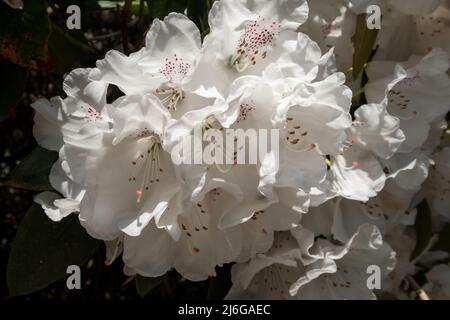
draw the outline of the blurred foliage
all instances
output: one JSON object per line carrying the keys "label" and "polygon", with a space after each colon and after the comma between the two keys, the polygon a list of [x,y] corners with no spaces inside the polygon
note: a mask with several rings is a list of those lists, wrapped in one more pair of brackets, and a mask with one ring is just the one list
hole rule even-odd
{"label": "blurred foliage", "polygon": [[145,277],[138,275],[135,277],[136,289],[141,298],[143,298],[154,289],[159,286],[164,277],[157,277],[155,278]]}
{"label": "blurred foliage", "polygon": [[53,189],[49,181],[49,175],[52,165],[58,158],[57,152],[50,151],[38,146],[25,158],[24,158],[22,162],[13,170],[4,183],[4,185],[28,190],[39,191],[44,191]]}
{"label": "blurred foliage", "polygon": [[63,74],[68,72],[80,65],[84,65],[89,61],[87,57],[93,54],[94,50],[90,48],[86,41],[79,32],[72,30],[68,30],[52,22],[52,32],[49,39],[49,54],[52,70],[56,73]]}
{"label": "blurred foliage", "polygon": [[50,20],[48,15],[46,2],[41,0],[24,0],[24,10],[16,10],[11,8],[3,2],[0,3],[0,56],[19,66],[36,69],[44,65],[48,62],[48,42],[50,31]]}
{"label": "blurred foliage", "polygon": [[[91,66],[111,48],[129,52],[136,51],[143,45],[145,34],[154,18],[163,19],[169,12],[184,12],[199,26],[203,38],[208,32],[208,12],[214,0],[138,0],[114,1],[82,0],[75,3],[71,0],[24,0],[24,10],[14,10],[0,0],[0,67],[2,71],[0,81],[0,136],[0,231],[2,235],[0,250],[0,289],[2,299],[18,295],[26,295],[15,299],[137,299],[222,299],[231,286],[230,265],[215,269],[218,275],[208,281],[191,283],[173,271],[160,278],[133,277],[128,279],[122,272],[123,264],[118,258],[110,267],[104,264],[105,248],[102,243],[89,237],[80,225],[76,216],[72,215],[57,223],[50,221],[39,206],[32,203],[35,191],[52,190],[48,180],[48,174],[57,157],[57,153],[38,148],[32,134],[33,109],[28,106],[41,97],[49,98],[56,95],[64,96],[61,86],[64,74],[75,68]],[[368,30],[365,23],[365,15],[360,15],[357,20],[356,31],[353,37],[354,49],[354,62],[352,70],[354,78],[363,73],[363,86],[367,79],[363,70],[373,54],[377,31]],[[417,244],[413,257],[421,253],[429,244],[431,229],[429,209],[426,203],[421,203],[416,224]],[[66,267],[70,264],[82,264],[82,290],[68,290],[65,285]],[[72,3],[81,7],[81,30],[68,30],[65,23],[69,15],[66,10]],[[446,226],[435,248],[448,251],[450,229]]]}
{"label": "blurred foliage", "polygon": [[[15,107],[22,97],[28,70],[38,70],[62,75],[77,67],[93,65],[96,59],[100,58],[104,49],[108,48],[110,39],[125,40],[124,49],[129,47],[129,42],[134,42],[133,50],[142,45],[145,32],[154,18],[163,19],[169,12],[185,12],[198,26],[203,35],[208,30],[207,19],[207,14],[214,0],[168,0],[106,1],[84,0],[75,2],[81,8],[82,30],[69,30],[66,26],[66,21],[69,16],[65,9],[70,5],[74,4],[72,0],[24,0],[24,10],[13,9],[0,0],[0,64],[2,71],[0,93],[4,98],[0,103],[0,121],[4,120],[10,114],[10,108]],[[115,31],[108,33],[93,36],[91,31],[106,31],[107,24],[114,24]],[[131,31],[141,39],[129,39],[128,35]],[[135,15],[138,19],[130,21],[128,15]]]}

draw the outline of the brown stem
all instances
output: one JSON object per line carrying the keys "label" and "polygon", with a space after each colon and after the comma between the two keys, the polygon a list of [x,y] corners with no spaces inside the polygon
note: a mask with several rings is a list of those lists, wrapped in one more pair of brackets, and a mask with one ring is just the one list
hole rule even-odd
{"label": "brown stem", "polygon": [[128,44],[128,23],[129,19],[132,0],[126,0],[121,14],[121,28],[122,40],[123,50],[125,54],[129,54],[130,50]]}

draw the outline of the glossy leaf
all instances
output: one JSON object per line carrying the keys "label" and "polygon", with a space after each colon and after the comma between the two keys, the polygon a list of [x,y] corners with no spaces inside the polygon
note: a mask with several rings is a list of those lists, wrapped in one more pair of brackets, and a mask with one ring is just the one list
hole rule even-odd
{"label": "glossy leaf", "polygon": [[80,266],[87,262],[99,245],[101,241],[91,238],[80,224],[77,215],[73,214],[58,222],[53,222],[48,218],[39,205],[34,204],[27,213],[21,223],[12,245],[7,267],[7,282],[10,294],[14,296],[33,293],[66,276],[67,266],[76,265]]}
{"label": "glossy leaf", "polygon": [[54,151],[50,151],[38,146],[13,170],[4,184],[10,186],[29,190],[40,191],[51,190],[53,189],[49,182],[49,175],[51,168],[58,158],[58,154]]}
{"label": "glossy leaf", "polygon": [[52,22],[52,30],[49,41],[50,64],[53,71],[59,74],[64,74],[84,64],[93,53],[93,49],[88,46],[81,33],[81,35],[76,36],[78,31],[76,30],[68,30],[59,26]]}
{"label": "glossy leaf", "polygon": [[447,223],[438,234],[438,240],[437,242],[433,248],[433,250],[436,250],[445,251],[450,254],[450,223]]}
{"label": "glossy leaf", "polygon": [[159,285],[164,277],[164,276],[152,278],[150,277],[145,277],[138,275],[136,277],[136,289],[141,298],[143,298],[151,291]]}

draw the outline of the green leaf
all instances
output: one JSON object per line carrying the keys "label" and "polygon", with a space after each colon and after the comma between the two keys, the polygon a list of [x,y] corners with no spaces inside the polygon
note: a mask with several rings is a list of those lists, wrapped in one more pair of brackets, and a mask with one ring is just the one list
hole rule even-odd
{"label": "green leaf", "polygon": [[58,158],[57,152],[47,150],[39,146],[38,146],[13,170],[4,184],[8,186],[30,190],[39,191],[44,191],[53,189],[49,182],[49,175],[51,168]]}
{"label": "green leaf", "polygon": [[150,15],[152,19],[157,18],[162,19],[166,16],[171,12],[183,12],[186,8],[187,4],[187,0],[146,0],[147,5],[149,9]]}
{"label": "green leaf", "polygon": [[208,295],[208,300],[221,300],[225,297],[232,285],[231,278],[231,264],[227,264],[222,267],[216,267],[216,276],[210,278],[209,282]]}
{"label": "green leaf", "polygon": [[49,40],[49,50],[51,69],[58,74],[64,74],[88,62],[88,58],[94,53],[93,48],[89,47],[81,31],[77,30],[69,30],[61,27],[54,23],[51,23],[52,31]]}
{"label": "green leaf", "polygon": [[164,277],[164,276],[152,278],[153,277],[145,277],[138,275],[136,277],[136,289],[141,298],[143,298],[151,291],[158,286],[159,286]]}
{"label": "green leaf", "polygon": [[434,245],[432,250],[436,250],[448,252],[450,255],[450,223],[446,223],[444,227],[439,233],[438,236],[438,240],[436,244]]}
{"label": "green leaf", "polygon": [[14,296],[33,293],[66,276],[67,266],[72,265],[82,266],[90,258],[101,242],[90,237],[81,225],[77,216],[73,214],[58,222],[53,222],[48,218],[39,205],[34,204],[26,214],[20,225],[12,245],[7,267],[7,282],[10,294]]}
{"label": "green leaf", "polygon": [[57,4],[64,9],[69,6],[75,4],[80,7],[82,14],[93,11],[99,10],[102,8],[101,7],[98,0],[79,0],[75,2],[76,1],[70,0],[49,0],[49,5],[53,4],[51,3],[55,3]]}
{"label": "green leaf", "polygon": [[352,38],[353,46],[354,44],[353,61],[353,77],[356,79],[362,70],[363,70],[364,66],[369,60],[372,54],[373,49],[378,33],[378,29],[371,29],[373,30],[367,29],[366,14],[361,14],[357,16],[356,29],[355,33]]}
{"label": "green leaf", "polygon": [[99,0],[101,1],[98,1],[98,5],[102,8],[100,9],[107,9],[105,10],[114,9],[118,7],[116,6],[123,6],[124,2],[108,1],[104,0],[106,1]]}
{"label": "green leaf", "polygon": [[[118,7],[123,8],[125,3],[124,1],[117,2],[113,1],[99,1],[98,3],[101,8],[101,9],[108,10],[114,9]],[[133,0],[131,4],[130,12],[135,15],[140,15],[140,6],[141,0]],[[144,15],[142,16],[147,16],[150,14],[148,6],[144,6],[142,14]]]}
{"label": "green leaf", "polygon": [[10,109],[16,106],[21,99],[24,92],[28,74],[27,70],[8,61],[0,59],[0,68],[1,72],[0,83],[0,122],[6,119],[10,113]]}
{"label": "green leaf", "polygon": [[410,260],[412,260],[419,256],[429,244],[432,234],[432,229],[431,214],[430,209],[426,200],[424,200],[417,206],[417,215],[415,223],[416,239],[416,245],[412,253],[411,252]]}
{"label": "green leaf", "polygon": [[[141,16],[141,1],[139,0],[137,1],[132,1],[131,7],[130,10],[131,14],[138,16]],[[149,16],[150,14],[149,10],[147,6],[143,5],[142,12],[142,16]],[[144,2],[143,3],[144,5]]]}
{"label": "green leaf", "polygon": [[11,8],[2,1],[0,1],[0,56],[20,66],[35,69],[42,64],[46,63],[48,56],[48,40],[50,29],[49,18],[48,18],[46,1],[42,0],[24,0],[24,10],[16,10]]}
{"label": "green leaf", "polygon": [[187,7],[187,15],[197,26],[202,34],[209,28],[207,19],[209,10],[209,0],[188,0]]}

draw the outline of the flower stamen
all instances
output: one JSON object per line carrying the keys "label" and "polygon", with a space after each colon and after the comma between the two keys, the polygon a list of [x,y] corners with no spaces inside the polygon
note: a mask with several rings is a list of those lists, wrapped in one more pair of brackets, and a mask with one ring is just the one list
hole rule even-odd
{"label": "flower stamen", "polygon": [[236,71],[241,72],[245,71],[247,68],[256,64],[258,57],[264,60],[267,56],[267,51],[271,49],[275,46],[276,40],[279,33],[280,24],[274,20],[263,17],[261,17],[257,20],[252,20],[246,23],[244,30],[239,40],[237,49],[235,53],[231,58],[231,65]]}

